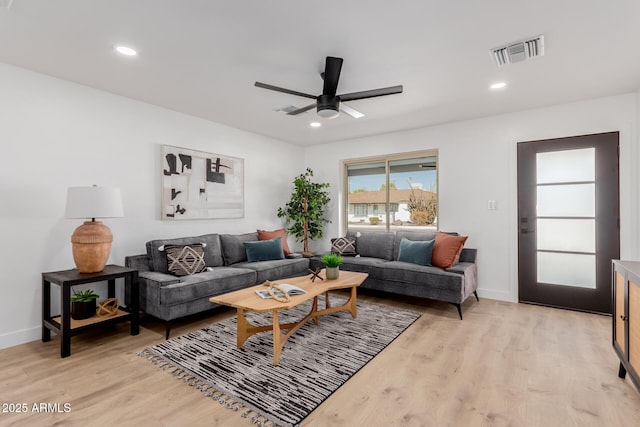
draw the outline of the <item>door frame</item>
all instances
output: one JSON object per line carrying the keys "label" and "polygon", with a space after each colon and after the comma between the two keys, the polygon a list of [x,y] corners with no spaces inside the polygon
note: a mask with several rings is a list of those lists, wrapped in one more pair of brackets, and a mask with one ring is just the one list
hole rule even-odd
{"label": "door frame", "polygon": [[[619,150],[620,143],[619,132],[602,133],[550,139],[518,142],[517,147],[517,230],[518,302],[528,303],[589,312],[608,314],[612,313],[611,291],[611,259],[616,259],[620,257],[620,173]],[[596,147],[596,252],[606,252],[613,256],[609,259],[596,258],[596,289],[537,283],[538,280],[530,281],[531,277],[537,277],[536,253],[538,248],[535,239],[535,224],[533,230],[526,230],[521,222],[525,212],[534,212],[530,216],[535,223],[536,217],[535,197],[520,197],[525,193],[529,194],[536,189],[536,162],[525,161],[524,156],[533,156],[537,153],[586,148]],[[613,238],[605,240],[598,237],[602,232],[604,226],[598,218],[614,216],[616,224],[616,232]],[[598,146],[610,146],[615,143],[616,151],[603,150],[598,151]],[[615,193],[603,191],[603,187],[614,185],[619,190]],[[607,172],[612,166],[615,160],[615,176]]]}

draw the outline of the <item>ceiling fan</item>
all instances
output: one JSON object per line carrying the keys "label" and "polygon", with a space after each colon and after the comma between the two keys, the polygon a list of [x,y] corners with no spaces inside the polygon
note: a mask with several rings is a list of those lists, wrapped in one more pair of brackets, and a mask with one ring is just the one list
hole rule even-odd
{"label": "ceiling fan", "polygon": [[336,95],[337,88],[343,61],[341,58],[326,56],[325,70],[320,74],[324,81],[323,90],[321,95],[316,96],[259,82],[255,82],[255,86],[266,89],[308,98],[314,99],[316,102],[307,106],[288,112],[287,115],[297,115],[307,111],[315,107],[319,116],[323,118],[331,119],[337,117],[341,111],[354,118],[359,118],[365,115],[347,106],[343,102],[401,93],[403,89],[402,85],[357,92],[346,94]]}

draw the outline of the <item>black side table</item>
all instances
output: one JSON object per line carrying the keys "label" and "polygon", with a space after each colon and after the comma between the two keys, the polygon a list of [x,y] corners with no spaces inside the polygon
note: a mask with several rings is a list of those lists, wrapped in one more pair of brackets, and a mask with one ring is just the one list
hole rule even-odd
{"label": "black side table", "polygon": [[[61,338],[61,350],[60,354],[62,358],[70,356],[71,352],[71,336],[97,325],[111,324],[130,319],[131,327],[131,335],[139,335],[139,298],[138,275],[137,270],[115,265],[107,265],[100,273],[80,273],[75,269],[62,271],[42,273],[42,342],[48,342],[51,338],[51,331],[55,331]],[[125,291],[130,291],[131,301],[130,306],[125,309],[120,308],[116,314],[108,317],[101,317],[95,316],[91,318],[82,320],[71,320],[70,300],[72,286],[103,281],[108,281],[108,298],[115,298],[115,282],[117,278],[125,278]],[[51,283],[58,285],[61,290],[60,315],[56,317],[51,316]]]}

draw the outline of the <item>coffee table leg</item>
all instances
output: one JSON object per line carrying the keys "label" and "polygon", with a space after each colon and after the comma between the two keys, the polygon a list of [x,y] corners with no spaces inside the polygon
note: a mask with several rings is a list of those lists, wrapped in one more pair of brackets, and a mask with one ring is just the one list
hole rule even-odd
{"label": "coffee table leg", "polygon": [[351,293],[349,301],[348,300],[349,311],[354,319],[355,319],[357,315],[357,311],[356,300],[357,296],[356,287],[352,287],[351,289]]}
{"label": "coffee table leg", "polygon": [[[312,306],[311,311],[310,313],[314,313],[317,311],[318,303],[318,296],[314,297]],[[314,315],[313,320],[314,324],[317,325],[318,325],[318,317]]]}
{"label": "coffee table leg", "polygon": [[282,335],[280,331],[280,326],[278,317],[278,313],[277,309],[272,311],[273,327],[273,353],[274,361],[273,364],[277,367],[282,347],[285,344],[282,341]]}
{"label": "coffee table leg", "polygon": [[241,348],[245,341],[249,338],[250,334],[248,332],[249,324],[245,317],[243,309],[239,308],[237,310],[237,349]]}

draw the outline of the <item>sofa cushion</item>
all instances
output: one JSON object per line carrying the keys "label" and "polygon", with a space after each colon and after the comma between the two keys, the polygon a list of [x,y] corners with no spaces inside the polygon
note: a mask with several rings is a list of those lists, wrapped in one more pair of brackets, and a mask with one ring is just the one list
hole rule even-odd
{"label": "sofa cushion", "polygon": [[245,242],[258,240],[258,234],[257,233],[250,233],[237,235],[225,234],[220,235],[220,239],[222,246],[222,252],[225,265],[229,265],[241,262],[247,262],[246,250],[243,243]]}
{"label": "sofa cushion", "polygon": [[405,238],[401,239],[398,257],[398,261],[406,262],[426,266],[431,266],[432,249],[433,249],[434,240],[420,241],[411,241]]}
{"label": "sofa cushion", "polygon": [[353,256],[357,255],[356,246],[356,237],[341,237],[339,238],[331,238],[331,252],[338,255],[343,256]]}
{"label": "sofa cushion", "polygon": [[340,269],[346,271],[352,271],[357,272],[368,273],[370,277],[377,278],[376,271],[377,273],[376,267],[384,264],[388,262],[388,261],[379,258],[365,257],[360,256],[358,257],[345,257],[342,264],[340,265]]}
{"label": "sofa cushion", "polygon": [[284,258],[281,238],[279,237],[273,239],[251,242],[243,242],[246,252],[248,262],[254,262],[274,260],[279,260]]}
{"label": "sofa cushion", "polygon": [[195,300],[222,294],[251,286],[256,283],[256,273],[252,270],[227,267],[217,267],[211,271],[207,271],[189,276],[183,276],[179,283],[175,283],[163,286],[159,289],[160,295],[160,304],[168,306],[185,303]]}
{"label": "sofa cushion", "polygon": [[282,239],[282,246],[283,252],[285,257],[291,253],[288,245],[286,231],[284,228],[280,229],[271,231],[263,230],[258,229],[257,232],[259,240],[270,240],[279,237]]}
{"label": "sofa cushion", "polygon": [[366,257],[380,258],[386,260],[393,260],[394,236],[396,235],[392,232],[362,232],[359,237],[356,238],[356,245],[359,256]]}
{"label": "sofa cushion", "polygon": [[220,237],[218,234],[206,234],[208,235],[170,239],[163,239],[148,241],[146,245],[147,254],[150,258],[153,271],[164,273],[168,273],[166,253],[158,250],[161,246],[170,245],[188,245],[198,243],[207,244],[204,248],[204,257],[206,265],[210,267],[222,266],[223,262]]}
{"label": "sofa cushion", "polygon": [[169,272],[177,276],[181,276],[190,275],[204,271],[206,268],[204,257],[204,248],[202,244],[196,243],[197,244],[185,245],[164,245],[164,251],[166,252],[167,262],[167,267]]}
{"label": "sofa cushion", "polygon": [[398,256],[399,252],[400,244],[403,238],[405,238],[411,241],[425,241],[434,240],[436,236],[437,232],[435,231],[397,231],[396,234],[394,245],[393,260],[398,260]]}
{"label": "sofa cushion", "polygon": [[463,275],[451,272],[447,272],[440,268],[432,266],[423,266],[415,264],[398,261],[391,261],[377,266],[377,274],[380,279],[390,282],[397,283],[397,289],[398,293],[402,293],[402,287],[404,283],[408,283],[418,285],[457,292],[462,290],[463,282]]}
{"label": "sofa cushion", "polygon": [[249,262],[234,264],[234,268],[250,269],[256,272],[257,276],[256,283],[262,283],[267,280],[276,280],[291,277],[301,276],[307,274],[307,270],[309,266],[309,258],[298,258],[292,259],[288,258],[286,259],[256,262]]}
{"label": "sofa cushion", "polygon": [[454,236],[447,233],[439,232],[436,236],[432,256],[432,265],[442,268],[448,268],[454,265],[458,260],[468,236]]}

